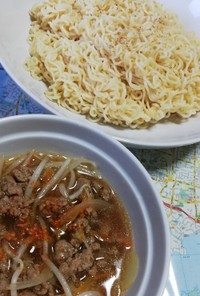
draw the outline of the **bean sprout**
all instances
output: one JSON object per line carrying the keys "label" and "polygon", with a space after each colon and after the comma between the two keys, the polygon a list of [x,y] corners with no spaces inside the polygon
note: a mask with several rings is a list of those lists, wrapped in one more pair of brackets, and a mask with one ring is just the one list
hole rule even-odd
{"label": "bean sprout", "polygon": [[41,173],[44,168],[46,163],[47,163],[48,159],[48,157],[45,157],[40,163],[36,169],[35,170],[33,174],[30,179],[25,191],[25,198],[29,198],[31,196],[33,189],[34,185],[37,181],[40,176]]}
{"label": "bean sprout", "polygon": [[[19,258],[15,257],[17,258],[14,258],[14,261],[19,265],[16,269],[12,276],[11,281],[11,285],[16,284],[19,277],[24,267],[23,261]],[[15,288],[14,287],[11,291],[11,296],[17,296],[17,289]]]}
{"label": "bean sprout", "polygon": [[[44,262],[54,274],[60,283],[65,293],[65,296],[72,296],[72,294],[69,286],[67,282],[62,274],[56,266],[47,256],[43,255],[41,257]],[[13,294],[12,296],[14,296]]]}

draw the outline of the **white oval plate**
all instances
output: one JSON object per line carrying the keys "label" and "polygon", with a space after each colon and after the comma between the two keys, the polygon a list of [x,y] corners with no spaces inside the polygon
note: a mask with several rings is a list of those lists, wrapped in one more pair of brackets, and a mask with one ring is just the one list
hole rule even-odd
{"label": "white oval plate", "polygon": [[[170,121],[164,121],[155,125],[148,129],[134,130],[127,128],[121,128],[89,122],[84,116],[76,114],[65,109],[48,100],[43,93],[46,88],[44,84],[33,79],[23,66],[25,60],[28,56],[28,45],[27,40],[30,23],[28,11],[37,0],[7,0],[1,1],[0,18],[0,61],[5,69],[14,81],[30,96],[48,110],[55,114],[76,120],[85,124],[95,126],[102,130],[109,135],[113,137],[129,147],[133,146],[147,148],[155,148],[176,147],[195,143],[200,141],[200,113],[193,117],[178,123]],[[200,36],[200,0],[157,0],[162,3],[169,9],[177,13],[187,28],[194,31]]]}

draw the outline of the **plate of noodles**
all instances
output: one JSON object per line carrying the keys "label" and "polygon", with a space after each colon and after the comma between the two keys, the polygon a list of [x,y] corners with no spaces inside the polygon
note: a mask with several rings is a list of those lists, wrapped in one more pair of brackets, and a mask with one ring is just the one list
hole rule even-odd
{"label": "plate of noodles", "polygon": [[52,113],[79,121],[86,125],[96,126],[111,136],[128,146],[145,147],[150,148],[157,147],[174,147],[200,142],[200,31],[200,4],[198,0],[156,0],[137,0],[131,1],[113,0],[79,1],[53,0],[8,0],[2,3],[0,14],[0,61],[7,72],[26,93]]}

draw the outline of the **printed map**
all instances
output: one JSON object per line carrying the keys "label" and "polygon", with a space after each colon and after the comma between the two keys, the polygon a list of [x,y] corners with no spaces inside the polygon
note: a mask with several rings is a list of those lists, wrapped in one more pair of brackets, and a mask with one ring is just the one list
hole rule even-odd
{"label": "printed map", "polygon": [[200,271],[200,145],[194,145],[185,147],[173,149],[159,150],[136,150],[136,155],[150,174],[159,192],[166,210],[170,227],[171,237],[171,262],[169,279],[164,296],[200,296],[200,283],[199,279]]}
{"label": "printed map", "polygon": [[[171,234],[171,259],[169,279],[163,296],[200,296],[200,202],[200,144],[180,148],[157,150],[132,149],[132,151],[145,167],[155,183],[166,210],[166,214],[168,218]],[[5,72],[0,65],[0,118],[19,114],[38,113],[50,113],[40,106],[24,93],[20,89]]]}

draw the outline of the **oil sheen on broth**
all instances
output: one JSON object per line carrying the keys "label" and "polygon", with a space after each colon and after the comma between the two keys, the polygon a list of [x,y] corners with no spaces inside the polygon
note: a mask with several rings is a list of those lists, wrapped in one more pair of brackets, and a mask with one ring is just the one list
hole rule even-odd
{"label": "oil sheen on broth", "polygon": [[9,295],[13,296],[62,295],[70,296],[85,295],[89,290],[92,296],[108,295],[115,296],[124,295],[125,291],[131,286],[136,276],[138,268],[138,260],[135,253],[133,235],[129,218],[118,196],[98,171],[94,163],[81,157],[77,158],[53,154],[48,154],[31,151],[26,153],[7,158],[2,156],[0,160],[0,295],[5,296]]}

